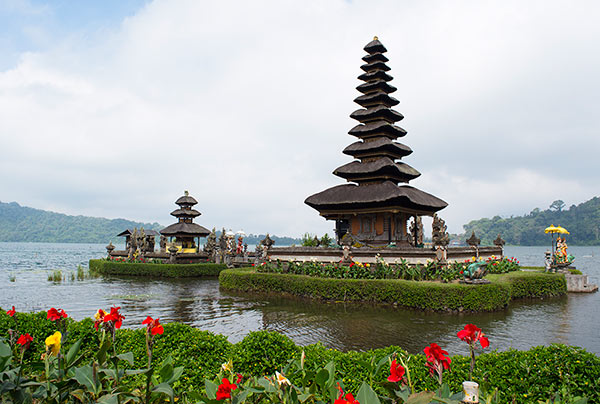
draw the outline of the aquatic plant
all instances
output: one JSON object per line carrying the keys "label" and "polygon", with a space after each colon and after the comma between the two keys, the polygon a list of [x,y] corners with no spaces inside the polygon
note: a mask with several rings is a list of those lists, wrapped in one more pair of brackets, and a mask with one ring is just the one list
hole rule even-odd
{"label": "aquatic plant", "polygon": [[61,270],[57,269],[50,272],[48,274],[48,281],[57,282],[62,282],[63,278],[63,275]]}

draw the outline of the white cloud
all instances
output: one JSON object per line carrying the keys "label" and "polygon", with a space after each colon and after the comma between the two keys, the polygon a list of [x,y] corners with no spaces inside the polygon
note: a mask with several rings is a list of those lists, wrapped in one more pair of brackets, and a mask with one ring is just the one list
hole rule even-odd
{"label": "white cloud", "polygon": [[345,133],[355,124],[347,116],[359,106],[353,104],[364,46],[376,33],[387,48],[401,111],[407,118],[400,124],[410,132],[403,141],[416,151],[405,160],[424,174],[413,184],[446,200],[451,205],[441,213],[452,231],[459,231],[465,222],[485,215],[525,213],[537,206],[545,208],[553,199],[590,198],[599,184],[593,173],[600,124],[597,118],[600,58],[595,50],[600,31],[596,23],[600,8],[594,1],[575,8],[569,2],[448,2],[420,3],[389,1],[312,1],[204,2],[182,0],[151,2],[114,30],[95,31],[62,39],[41,52],[23,54],[18,64],[0,74],[0,199],[76,214],[88,214],[169,223],[174,200],[187,188],[199,201],[200,223],[206,226],[243,228],[247,231],[299,235],[306,231],[324,233],[333,227],[302,202],[307,196],[344,181],[330,174],[334,168],[349,161],[340,151],[354,140]]}

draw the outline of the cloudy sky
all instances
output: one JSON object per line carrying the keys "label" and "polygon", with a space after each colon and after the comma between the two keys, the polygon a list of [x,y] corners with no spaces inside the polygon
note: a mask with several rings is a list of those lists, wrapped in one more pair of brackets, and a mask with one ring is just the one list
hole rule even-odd
{"label": "cloudy sky", "polygon": [[176,199],[187,189],[199,202],[200,224],[250,232],[297,236],[307,232],[323,234],[334,227],[303,202],[307,196],[344,182],[330,172],[351,160],[340,151],[356,139],[346,133],[356,124],[348,115],[359,107],[354,103],[364,45],[376,34],[387,48],[398,111],[406,116],[400,124],[409,134],[401,140],[415,151],[404,160],[423,174],[410,184],[446,200],[450,206],[441,212],[451,232],[460,232],[464,223],[481,217],[521,215],[561,198],[569,206],[599,195],[600,109],[600,3],[596,1],[370,1],[314,0],[292,1],[109,0],[98,2],[0,0],[0,200],[57,212],[168,223]]}

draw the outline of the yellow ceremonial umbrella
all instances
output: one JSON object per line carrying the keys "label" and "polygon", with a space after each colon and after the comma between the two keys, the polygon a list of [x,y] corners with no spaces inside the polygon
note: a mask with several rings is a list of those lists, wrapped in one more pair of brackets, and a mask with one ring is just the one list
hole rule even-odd
{"label": "yellow ceremonial umbrella", "polygon": [[544,230],[544,231],[546,234],[551,233],[552,235],[552,254],[554,255],[555,244],[554,241],[554,233],[559,233],[559,227],[555,227],[555,226],[551,224],[551,225]]}
{"label": "yellow ceremonial umbrella", "polygon": [[566,234],[570,234],[568,230],[560,226],[558,226],[557,228],[556,226],[557,232],[557,233]]}

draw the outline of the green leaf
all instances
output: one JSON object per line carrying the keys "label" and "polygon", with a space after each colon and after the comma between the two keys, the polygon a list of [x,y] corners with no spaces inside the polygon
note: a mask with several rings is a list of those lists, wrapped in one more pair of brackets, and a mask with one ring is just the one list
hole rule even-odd
{"label": "green leaf", "polygon": [[82,339],[79,339],[71,346],[66,356],[66,362],[67,368],[71,366],[73,363],[76,356],[80,349],[82,343]]}
{"label": "green leaf", "polygon": [[91,366],[87,365],[80,368],[75,368],[75,378],[77,382],[87,388],[87,390],[95,395],[97,395],[101,387],[98,382],[94,382],[93,377],[93,370]]}
{"label": "green leaf", "polygon": [[171,377],[167,380],[162,379],[164,383],[171,384],[178,380],[181,376],[185,367],[181,366],[173,369],[173,371],[171,373]]}
{"label": "green leaf", "polygon": [[215,400],[216,398],[216,394],[218,387],[216,384],[208,380],[205,380],[205,388],[207,395],[210,399]]}
{"label": "green leaf", "polygon": [[132,352],[131,351],[129,352],[117,355],[116,358],[120,359],[118,360],[123,360],[128,362],[129,364],[133,366],[134,362],[134,357]]}
{"label": "green leaf", "polygon": [[377,395],[369,385],[365,382],[363,382],[357,394],[356,399],[362,404],[381,404],[381,403]]}
{"label": "green leaf", "polygon": [[429,404],[435,394],[434,392],[429,392],[425,391],[425,392],[416,393],[409,396],[407,400],[406,400],[404,404]]}
{"label": "green leaf", "polygon": [[108,338],[106,338],[100,347],[96,355],[97,359],[100,364],[104,364],[106,361],[106,354],[109,349],[111,345],[111,340]]}
{"label": "green leaf", "polygon": [[153,393],[165,394],[172,398],[174,394],[172,388],[166,383],[162,383],[158,385],[153,387],[152,390]]}
{"label": "green leaf", "polygon": [[118,395],[114,394],[107,394],[98,398],[97,403],[102,404],[118,404]]}
{"label": "green leaf", "polygon": [[315,380],[316,383],[322,388],[324,388],[326,383],[329,378],[329,373],[327,369],[321,369],[317,374]]}

